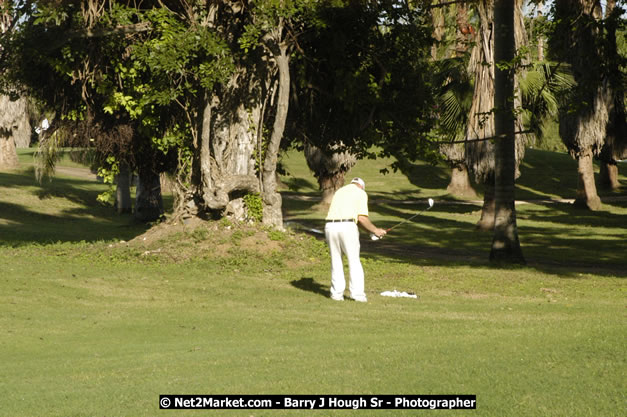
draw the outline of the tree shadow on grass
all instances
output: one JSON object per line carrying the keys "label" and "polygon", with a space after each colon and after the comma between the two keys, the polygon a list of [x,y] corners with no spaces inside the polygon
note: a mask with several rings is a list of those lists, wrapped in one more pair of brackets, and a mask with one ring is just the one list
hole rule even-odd
{"label": "tree shadow on grass", "polygon": [[434,165],[426,163],[412,163],[408,162],[400,166],[400,172],[405,175],[411,184],[422,189],[430,189],[439,190],[446,189],[450,181],[450,169],[442,165]]}
{"label": "tree shadow on grass", "polygon": [[[4,189],[0,194],[0,245],[19,246],[31,243],[47,244],[57,242],[64,242],[128,240],[146,231],[149,226],[135,221],[132,215],[118,215],[114,208],[100,205],[95,198],[103,191],[102,186],[92,181],[82,179],[54,178],[51,182],[41,185],[36,182],[31,169],[22,171],[0,172],[0,188]],[[40,203],[33,203],[33,196],[37,197]]]}
{"label": "tree shadow on grass", "polygon": [[146,231],[149,226],[135,221],[131,215],[118,215],[95,217],[77,216],[65,213],[58,215],[47,214],[31,211],[26,207],[9,203],[0,202],[0,245],[19,246],[32,243],[47,244],[62,242],[88,242],[122,240],[128,241]]}
{"label": "tree shadow on grass", "polygon": [[[627,242],[619,236],[624,229],[624,216],[613,213],[593,213],[580,211],[567,204],[552,204],[547,207],[535,205],[526,206],[523,217],[524,221],[519,222],[519,233],[524,255],[528,263],[527,268],[532,268],[541,272],[566,278],[579,278],[581,273],[589,273],[602,276],[627,277],[627,263],[624,258]],[[449,203],[436,205],[429,211],[393,230],[383,240],[371,241],[362,231],[361,246],[364,256],[388,262],[406,263],[423,266],[461,265],[484,268],[496,267],[489,260],[493,233],[479,231],[475,228],[479,207]],[[376,224],[381,227],[391,227],[394,223],[388,219],[395,218],[400,222],[412,214],[413,208],[409,210],[404,206],[386,204],[372,207],[371,211],[387,218]],[[323,228],[324,221],[301,218],[300,223],[314,227]],[[324,235],[317,234],[317,238],[324,241]]]}

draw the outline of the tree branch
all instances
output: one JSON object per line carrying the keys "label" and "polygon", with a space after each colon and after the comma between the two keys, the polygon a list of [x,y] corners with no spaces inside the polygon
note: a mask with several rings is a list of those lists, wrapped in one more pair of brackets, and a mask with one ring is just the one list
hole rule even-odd
{"label": "tree branch", "polygon": [[136,24],[118,26],[113,28],[107,28],[91,29],[84,31],[72,31],[67,33],[66,36],[49,45],[47,50],[52,51],[57,49],[73,39],[80,38],[97,38],[115,35],[122,35],[145,32],[152,28],[151,22],[141,22]]}
{"label": "tree branch", "polygon": [[[497,135],[489,137],[473,139],[467,139],[456,141],[430,141],[430,143],[437,144],[459,144],[477,142],[482,142],[490,140],[495,139],[505,138],[505,135]],[[513,132],[516,134],[523,134],[534,133],[534,130],[525,130],[523,131],[519,131]]]}
{"label": "tree branch", "polygon": [[426,6],[426,9],[431,9],[443,7],[450,5],[457,4],[467,3],[471,3],[471,0],[451,0],[453,1],[449,1],[432,5]]}

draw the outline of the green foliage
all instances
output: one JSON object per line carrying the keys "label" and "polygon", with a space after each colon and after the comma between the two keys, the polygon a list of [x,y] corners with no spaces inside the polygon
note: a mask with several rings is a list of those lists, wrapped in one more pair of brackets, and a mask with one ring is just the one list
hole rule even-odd
{"label": "green foliage", "polygon": [[432,88],[429,77],[431,70],[428,58],[431,32],[426,15],[415,12],[395,2],[334,2],[324,3],[317,12],[317,16],[299,39],[299,45],[304,54],[292,60],[292,70],[294,82],[294,99],[291,103],[287,135],[291,145],[302,148],[302,142],[309,142],[326,151],[340,145],[336,150],[349,149],[359,157],[376,156],[370,152],[374,144],[378,146],[382,155],[405,154],[412,158],[429,152],[425,138],[432,125]]}
{"label": "green foliage", "polygon": [[547,118],[541,122],[540,129],[540,134],[536,134],[537,140],[534,146],[535,148],[547,151],[566,153],[567,149],[560,137],[559,132],[559,125],[556,118]]}
{"label": "green foliage", "polygon": [[60,144],[62,141],[62,132],[55,132],[40,143],[34,156],[35,162],[35,175],[39,183],[42,183],[46,179],[51,179],[55,166],[62,156],[63,153]]}
{"label": "green foliage", "polygon": [[[97,27],[87,28],[81,9],[72,3],[50,5],[40,1],[32,3],[34,12],[26,16],[17,35],[3,41],[2,50],[9,51],[10,70],[5,74],[5,81],[26,89],[28,93],[56,113],[57,120],[64,123],[75,137],[83,141],[80,146],[95,146],[102,153],[159,171],[181,167],[188,170],[198,95],[224,81],[233,69],[232,55],[216,31],[200,23],[207,12],[197,14],[198,22],[164,7],[142,9],[114,2],[93,16],[97,21]],[[129,35],[117,34],[118,27],[132,27],[137,24],[149,26],[150,30],[139,29]],[[131,129],[121,136],[115,129],[124,124]],[[89,137],[96,138],[93,142],[85,142]],[[129,143],[130,134],[134,143]]]}
{"label": "green foliage", "polygon": [[466,69],[468,64],[468,55],[460,57],[446,59],[439,61],[435,72],[434,83],[441,87],[437,97],[437,112],[439,116],[436,127],[436,131],[441,140],[448,139],[452,141],[462,139],[465,134],[465,130],[468,120],[468,116],[472,102],[473,92],[473,84]]}
{"label": "green foliage", "polygon": [[97,200],[98,201],[106,205],[113,205],[115,202],[115,180],[120,171],[119,167],[119,163],[113,155],[106,158],[104,165],[98,169],[98,176],[102,178],[103,183],[109,186],[108,190],[98,195]]}
{"label": "green foliage", "polygon": [[[519,85],[522,102],[523,121],[526,127],[532,130],[541,143],[544,142],[545,127],[557,118],[560,108],[564,107],[570,92],[576,85],[568,66],[547,62],[539,62],[528,67],[525,76],[519,80]],[[557,150],[550,146],[549,150]]]}
{"label": "green foliage", "polygon": [[[572,87],[566,91],[567,95],[560,109],[561,113],[570,117],[583,118],[589,117],[588,113],[592,111],[594,96],[599,88],[603,87],[608,80],[613,88],[624,85],[625,73],[625,55],[621,55],[617,42],[625,28],[625,20],[622,16],[626,10],[617,4],[614,11],[609,17],[604,18],[596,15],[594,6],[589,8],[583,3],[575,2],[571,5],[563,2],[556,2],[552,7],[553,18],[548,30],[550,56],[555,61],[568,65],[574,80]],[[569,147],[577,147],[572,142]],[[573,138],[563,138],[568,141]],[[573,124],[573,119],[568,122]]]}
{"label": "green foliage", "polygon": [[274,32],[280,27],[287,26],[287,30],[291,32],[291,36],[298,36],[297,32],[305,23],[310,24],[314,23],[316,19],[315,12],[321,6],[317,0],[252,0],[249,5],[251,13],[254,17],[250,23],[245,25],[245,29],[238,41],[240,47],[246,54],[268,40],[263,39],[265,35]]}
{"label": "green foliage", "polygon": [[257,222],[261,222],[263,218],[263,204],[261,196],[257,193],[253,194],[246,194],[243,198],[248,218],[249,218]]}

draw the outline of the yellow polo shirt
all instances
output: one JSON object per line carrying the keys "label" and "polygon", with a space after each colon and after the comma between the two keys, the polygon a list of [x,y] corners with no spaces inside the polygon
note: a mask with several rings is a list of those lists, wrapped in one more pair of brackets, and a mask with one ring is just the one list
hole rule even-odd
{"label": "yellow polo shirt", "polygon": [[327,215],[326,220],[352,219],[356,222],[359,215],[368,216],[368,197],[366,192],[356,185],[352,183],[347,185],[346,185],[336,191],[333,198]]}

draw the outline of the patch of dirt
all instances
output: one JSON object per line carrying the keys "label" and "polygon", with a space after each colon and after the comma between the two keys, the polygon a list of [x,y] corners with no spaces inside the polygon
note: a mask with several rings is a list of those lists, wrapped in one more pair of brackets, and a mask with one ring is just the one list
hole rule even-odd
{"label": "patch of dirt", "polygon": [[249,224],[228,224],[228,222],[207,221],[199,218],[191,218],[181,222],[164,222],[156,225],[128,242],[119,242],[116,246],[122,245],[142,250],[142,256],[157,256],[168,257],[175,261],[182,261],[194,258],[203,257],[220,258],[249,253],[265,256],[284,249],[282,240],[273,240],[268,232],[257,225]]}

